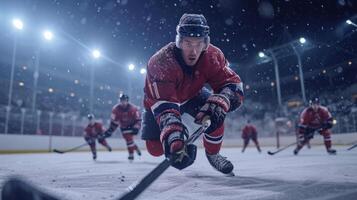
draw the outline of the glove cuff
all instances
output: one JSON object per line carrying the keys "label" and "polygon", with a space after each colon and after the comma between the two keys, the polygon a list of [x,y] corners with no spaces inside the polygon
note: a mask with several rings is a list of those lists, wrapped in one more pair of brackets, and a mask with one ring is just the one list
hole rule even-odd
{"label": "glove cuff", "polygon": [[220,94],[214,94],[210,96],[207,100],[208,103],[213,103],[218,105],[223,108],[224,111],[227,112],[229,111],[230,107],[230,102],[228,98],[224,95]]}

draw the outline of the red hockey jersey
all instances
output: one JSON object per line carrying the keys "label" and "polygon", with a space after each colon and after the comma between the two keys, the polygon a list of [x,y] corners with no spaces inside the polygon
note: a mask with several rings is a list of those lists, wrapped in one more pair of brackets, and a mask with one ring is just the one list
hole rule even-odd
{"label": "red hockey jersey", "polygon": [[209,84],[215,93],[217,93],[227,84],[237,84],[241,91],[243,92],[242,84],[240,77],[227,66],[227,62],[223,54],[220,49],[210,44],[207,50],[203,52],[196,65],[193,67],[186,66],[186,69],[180,65],[179,57],[177,53],[178,49],[175,49],[175,43],[170,43],[165,46],[154,55],[151,58],[148,63],[146,79],[144,91],[145,92],[144,103],[145,108],[153,110],[161,103],[168,102],[178,104],[178,105],[183,103],[197,95],[199,91],[203,88],[205,84]]}
{"label": "red hockey jersey", "polygon": [[89,124],[88,125],[84,130],[86,135],[93,137],[95,137],[99,134],[104,132],[104,130],[102,124],[98,122],[94,122],[94,124],[93,125]]}
{"label": "red hockey jersey", "polygon": [[313,128],[317,128],[321,127],[321,125],[333,117],[326,107],[319,105],[317,111],[315,111],[311,108],[313,107],[308,107],[303,110],[300,116],[300,124],[303,125]]}
{"label": "red hockey jersey", "polygon": [[247,125],[243,128],[242,133],[242,138],[244,139],[250,137],[250,136],[255,134],[255,135],[257,134],[257,130],[256,130],[255,126],[251,125]]}
{"label": "red hockey jersey", "polygon": [[140,129],[141,121],[141,115],[138,108],[132,104],[129,103],[127,107],[123,107],[122,105],[118,104],[115,105],[112,110],[111,120],[121,128],[128,128],[135,125],[136,124],[138,129],[139,127]]}

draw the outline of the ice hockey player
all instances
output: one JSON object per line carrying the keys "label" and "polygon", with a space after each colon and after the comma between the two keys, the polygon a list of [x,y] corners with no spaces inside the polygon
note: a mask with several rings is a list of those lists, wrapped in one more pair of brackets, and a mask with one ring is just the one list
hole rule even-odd
{"label": "ice hockey player", "polygon": [[330,129],[332,128],[333,124],[333,119],[331,114],[326,107],[320,105],[318,97],[313,99],[309,101],[309,107],[305,108],[302,112],[300,116],[300,121],[298,129],[298,134],[299,134],[297,146],[295,150],[294,149],[294,154],[297,155],[299,151],[306,143],[308,141],[313,138],[314,132],[317,131],[323,136],[326,149],[328,154],[336,154],[336,150],[331,148],[331,133]]}
{"label": "ice hockey player", "polygon": [[141,127],[141,115],[138,108],[134,105],[129,102],[129,96],[125,94],[119,94],[119,103],[114,106],[112,110],[110,127],[103,133],[103,138],[110,137],[119,125],[124,139],[125,139],[129,155],[128,157],[129,161],[134,160],[134,152],[135,150],[140,157],[141,151],[135,143],[134,140],[134,136],[137,135]]}
{"label": "ice hockey player", "polygon": [[[211,125],[206,131],[203,137],[203,143],[208,161],[217,170],[225,174],[231,174],[233,167],[232,163],[225,157],[219,154],[223,138],[225,117],[227,113],[235,110],[242,104],[243,96],[242,83],[239,76],[228,67],[228,63],[220,49],[210,44],[209,27],[204,16],[197,14],[183,14],[176,28],[176,42],[169,43],[151,57],[148,63],[146,76],[144,106],[142,138],[146,141],[146,145],[149,153],[154,156],[164,155],[170,159],[172,166],[178,169],[186,168],[194,162],[197,148],[194,144],[186,145],[184,140],[188,137],[188,132],[181,118],[182,113],[187,113],[195,118],[196,124],[201,124],[203,119],[210,117]],[[213,89],[213,94],[204,87],[206,83]]]}
{"label": "ice hockey player", "polygon": [[88,117],[89,124],[87,126],[84,130],[84,138],[90,147],[94,161],[97,157],[96,148],[96,139],[98,139],[98,142],[107,148],[108,151],[112,151],[111,147],[110,147],[105,139],[105,138],[100,137],[100,136],[104,131],[102,124],[98,122],[96,122],[93,114],[90,114],[86,117]]}
{"label": "ice hockey player", "polygon": [[257,138],[257,132],[256,128],[252,123],[251,125],[250,120],[247,120],[247,123],[242,130],[242,138],[244,143],[243,146],[242,152],[243,154],[245,150],[249,143],[250,139],[254,142],[259,153],[261,153],[261,151]]}

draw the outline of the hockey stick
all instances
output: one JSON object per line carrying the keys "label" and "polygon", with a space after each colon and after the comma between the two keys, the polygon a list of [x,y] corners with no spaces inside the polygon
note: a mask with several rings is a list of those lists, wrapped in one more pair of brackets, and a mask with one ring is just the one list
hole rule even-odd
{"label": "hockey stick", "polygon": [[[275,154],[280,152],[292,146],[297,144],[297,142],[293,142],[295,143],[292,143],[284,147],[272,152],[273,151],[271,151],[266,152],[270,155],[275,155]],[[312,138],[313,134],[314,136],[315,131],[321,131],[322,129],[323,128],[318,128],[311,132],[307,138],[311,138],[310,137]],[[304,143],[305,143],[309,140],[311,139],[305,139]]]}
{"label": "hockey stick", "polygon": [[267,152],[269,155],[273,155],[280,152],[281,151],[285,150],[285,149],[289,148],[289,147],[297,144],[297,142],[293,142],[295,143],[292,143],[284,147],[272,152],[273,151],[269,151]]}
{"label": "hockey stick", "polygon": [[[116,200],[132,200],[139,196],[143,191],[147,188],[162,174],[169,168],[171,161],[167,158],[166,157],[163,161],[148,174],[142,179],[138,182],[136,182],[127,188],[128,191],[125,193],[119,198]],[[191,135],[190,136],[185,142],[187,144],[193,144],[198,137],[210,126],[211,122],[210,120],[205,120],[207,121],[204,121],[202,126]]]}
{"label": "hockey stick", "polygon": [[61,150],[54,149],[53,152],[61,154],[77,150],[78,149],[87,145],[87,143],[85,143],[80,145],[75,147],[74,147],[70,149],[61,151]]}
{"label": "hockey stick", "polygon": [[353,145],[347,149],[348,151],[353,149],[353,148],[357,147],[357,143]]}

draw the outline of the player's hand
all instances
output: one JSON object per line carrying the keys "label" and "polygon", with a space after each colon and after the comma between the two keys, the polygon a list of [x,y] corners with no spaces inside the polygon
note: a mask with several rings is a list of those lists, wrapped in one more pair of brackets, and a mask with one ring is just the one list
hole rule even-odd
{"label": "player's hand", "polygon": [[132,133],[133,135],[137,135],[140,129],[140,124],[135,124],[132,128]]}
{"label": "player's hand", "polygon": [[208,131],[209,132],[214,130],[221,126],[223,123],[227,113],[230,107],[230,103],[228,99],[224,96],[219,94],[212,94],[207,100],[205,104],[201,108],[199,112],[196,116],[195,119],[195,123],[202,124],[202,122],[205,117],[209,117],[212,123],[211,124]]}
{"label": "player's hand", "polygon": [[176,131],[169,134],[163,141],[165,156],[170,159],[171,165],[172,166],[180,170],[192,165],[196,157],[197,148],[194,144],[188,145],[185,144],[184,139],[185,135],[187,135],[187,129],[183,127],[183,131]]}
{"label": "player's hand", "polygon": [[331,129],[333,127],[333,123],[332,120],[329,120],[327,121],[321,124],[323,125],[321,126],[323,130],[324,129]]}
{"label": "player's hand", "polygon": [[113,134],[109,131],[107,129],[106,131],[97,135],[97,139],[100,140],[104,140],[104,139],[109,137]]}

